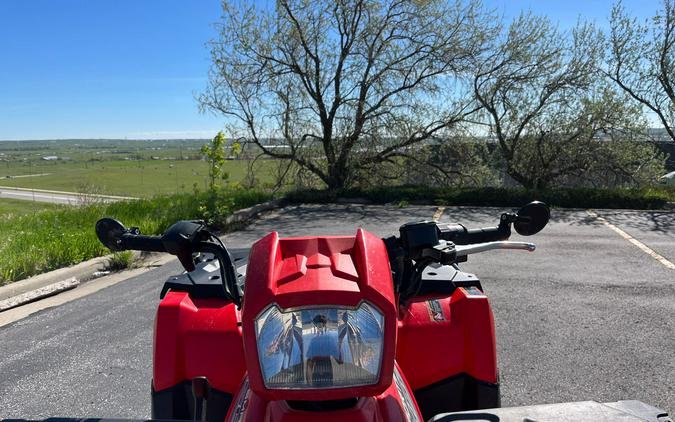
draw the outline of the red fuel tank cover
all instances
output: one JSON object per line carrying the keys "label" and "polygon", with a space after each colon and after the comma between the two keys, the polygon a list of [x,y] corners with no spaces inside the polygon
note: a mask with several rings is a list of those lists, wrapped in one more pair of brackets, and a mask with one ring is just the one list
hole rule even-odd
{"label": "red fuel tank cover", "polygon": [[[388,255],[383,240],[360,228],[355,236],[340,236],[281,238],[274,232],[254,243],[249,256],[242,313],[244,347],[251,388],[255,393],[268,400],[328,400],[352,397],[374,396],[386,390],[392,381],[395,353],[396,331],[396,316],[395,297]],[[264,383],[256,337],[256,319],[274,305],[282,311],[306,308],[327,307],[357,308],[365,302],[383,314],[383,336],[379,380],[364,386],[351,386],[323,388],[267,388]]]}

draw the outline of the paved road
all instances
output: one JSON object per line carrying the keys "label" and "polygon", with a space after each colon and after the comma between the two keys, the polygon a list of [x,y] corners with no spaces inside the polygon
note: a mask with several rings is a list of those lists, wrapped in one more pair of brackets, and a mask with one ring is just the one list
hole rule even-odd
{"label": "paved road", "polygon": [[[533,253],[500,251],[473,256],[463,269],[478,273],[491,300],[496,320],[504,406],[591,399],[605,401],[635,398],[675,412],[675,270],[670,270],[583,211],[554,211],[551,224],[535,239],[539,249]],[[163,279],[180,269],[175,262],[84,298],[21,320],[0,330],[0,418],[66,416],[149,417],[149,393],[153,315]],[[285,235],[352,233],[359,224],[379,235],[391,235],[402,222],[431,217],[436,207],[306,206],[288,208],[268,216],[247,229],[228,235],[227,244],[241,248],[275,228]],[[675,213],[603,211],[598,213],[669,260],[675,263]],[[440,221],[460,221],[474,226],[495,223],[499,209],[448,208]]]}
{"label": "paved road", "polygon": [[89,195],[76,193],[47,191],[41,190],[19,189],[4,187],[0,187],[0,199],[4,198],[60,204],[71,205],[78,205],[95,201],[109,202],[118,200],[125,199],[121,197],[98,195]]}

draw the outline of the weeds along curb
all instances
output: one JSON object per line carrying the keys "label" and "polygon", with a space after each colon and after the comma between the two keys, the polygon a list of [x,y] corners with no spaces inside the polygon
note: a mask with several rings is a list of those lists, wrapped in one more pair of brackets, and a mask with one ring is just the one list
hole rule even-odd
{"label": "weeds along curb", "polygon": [[[105,271],[107,263],[113,255],[110,254],[79,263],[73,266],[59,269],[5,285],[0,287],[0,312],[50,297],[74,288],[85,282],[94,282],[104,278],[111,273]],[[231,231],[246,225],[261,213],[282,207],[286,204],[285,199],[276,199],[236,211],[225,220],[226,231]],[[151,253],[145,254],[135,252],[134,261],[140,261],[141,266],[146,265],[147,270],[158,265],[163,265],[169,259],[161,259],[155,263],[151,262],[160,254]]]}

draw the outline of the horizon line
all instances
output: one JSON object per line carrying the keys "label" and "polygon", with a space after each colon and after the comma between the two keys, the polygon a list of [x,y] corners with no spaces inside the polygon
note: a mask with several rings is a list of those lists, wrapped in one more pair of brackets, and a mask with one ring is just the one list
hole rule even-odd
{"label": "horizon line", "polygon": [[127,138],[107,137],[102,138],[39,138],[17,139],[0,139],[0,142],[33,142],[56,141],[157,141],[180,140],[208,140],[212,138],[196,138],[192,137],[180,138]]}

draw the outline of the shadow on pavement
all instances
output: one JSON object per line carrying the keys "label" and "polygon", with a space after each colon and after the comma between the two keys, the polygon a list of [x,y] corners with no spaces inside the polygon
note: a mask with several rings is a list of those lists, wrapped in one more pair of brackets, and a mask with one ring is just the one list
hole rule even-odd
{"label": "shadow on pavement", "polygon": [[[402,223],[424,219],[431,219],[436,206],[432,205],[420,206],[413,205],[405,207],[350,204],[305,204],[286,207],[280,212],[256,222],[255,229],[283,230],[291,221],[295,227],[301,221],[304,234],[328,229],[333,224],[353,224],[355,228],[361,224],[371,226],[396,222]],[[675,211],[623,210],[593,210],[598,214],[617,226],[648,232],[654,232],[675,235]],[[515,212],[518,208],[453,206],[447,206],[441,218],[441,223],[463,223],[473,228],[477,223],[489,226],[497,225],[501,212]],[[551,212],[551,222],[582,226],[601,226],[603,223],[583,210],[574,210],[553,208]],[[386,207],[386,213],[381,212]],[[295,235],[290,232],[285,235]]]}
{"label": "shadow on pavement", "polygon": [[670,211],[619,211],[605,210],[600,214],[613,224],[643,231],[650,231],[675,235],[675,212]]}

